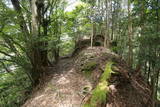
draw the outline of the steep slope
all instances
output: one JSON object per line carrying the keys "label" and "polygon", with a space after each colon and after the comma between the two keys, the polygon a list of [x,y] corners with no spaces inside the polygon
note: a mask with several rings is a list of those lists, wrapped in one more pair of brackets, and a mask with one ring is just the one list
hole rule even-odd
{"label": "steep slope", "polygon": [[[132,72],[127,67],[125,63],[120,57],[109,50],[102,47],[97,47],[89,48],[91,47],[86,47],[81,50],[71,58],[63,59],[59,62],[56,68],[57,72],[52,74],[50,81],[46,83],[41,89],[34,93],[30,99],[22,107],[84,107],[82,106],[89,107],[150,107],[151,102],[150,97],[151,99],[151,92],[149,86],[145,83],[140,74]],[[98,86],[101,76],[105,70],[106,64],[109,62],[113,62],[113,66],[111,68],[114,73],[111,73],[110,79],[108,80],[107,89],[108,91],[104,101],[101,103],[97,101],[95,105],[89,104],[92,98],[94,89]],[[86,103],[88,106],[85,106]]]}
{"label": "steep slope", "polygon": [[[90,71],[91,72],[90,77],[89,77],[91,81],[94,81],[94,85],[93,91],[90,92],[85,98],[83,102],[83,104],[88,104],[85,106],[81,106],[84,107],[151,107],[151,91],[149,85],[144,82],[144,80],[141,75],[140,70],[135,70],[135,71],[128,68],[127,65],[124,60],[116,54],[107,49],[106,49],[102,47],[96,47],[92,48],[88,48],[81,51],[77,57],[77,70],[86,72]],[[103,96],[99,96],[99,94],[100,94],[104,95],[98,90],[98,96],[94,93],[97,88],[104,88],[104,86],[98,87],[98,86],[101,81],[101,76],[105,70],[106,65],[109,61],[113,63],[111,67],[113,72],[111,72],[111,74],[110,79],[107,80],[108,84],[107,88],[108,92],[106,96],[104,101],[98,101],[99,99],[103,100]],[[97,98],[95,102],[91,100],[95,98]],[[94,105],[91,104],[94,103],[98,103]]]}

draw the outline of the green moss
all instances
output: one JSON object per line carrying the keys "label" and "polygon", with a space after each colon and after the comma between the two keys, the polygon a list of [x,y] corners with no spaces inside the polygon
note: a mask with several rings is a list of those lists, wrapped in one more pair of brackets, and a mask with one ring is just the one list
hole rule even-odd
{"label": "green moss", "polygon": [[106,102],[107,98],[108,90],[108,83],[107,81],[110,77],[112,72],[111,65],[112,67],[112,62],[108,62],[106,65],[105,70],[104,72],[100,78],[100,80],[98,84],[94,90],[92,91],[92,95],[90,101],[91,102],[86,104],[82,107],[97,107],[97,104],[103,104],[101,103]]}
{"label": "green moss", "polygon": [[112,71],[113,72],[111,68],[111,67],[113,63],[114,62],[108,62],[106,65],[105,70],[100,79],[100,81],[105,81],[109,79],[111,75]]}
{"label": "green moss", "polygon": [[89,104],[86,104],[82,107],[93,107],[93,106]]}
{"label": "green moss", "polygon": [[100,104],[106,101],[106,95],[108,90],[107,89],[107,82],[105,81],[101,82],[100,82],[95,89],[94,89],[92,93],[91,104],[93,107],[96,107],[97,103],[101,103]]}

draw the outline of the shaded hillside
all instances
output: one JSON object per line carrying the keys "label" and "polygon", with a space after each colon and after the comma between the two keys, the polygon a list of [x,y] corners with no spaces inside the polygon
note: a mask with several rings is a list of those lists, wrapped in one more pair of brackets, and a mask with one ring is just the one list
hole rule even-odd
{"label": "shaded hillside", "polygon": [[[85,48],[80,52],[76,55],[71,58],[61,59],[56,68],[56,73],[53,73],[50,81],[45,84],[45,86],[35,93],[33,95],[23,106],[24,107],[83,107],[83,105],[89,102],[92,96],[92,92],[96,87],[99,82],[100,78],[102,74],[105,70],[105,67],[107,63],[112,61],[113,63],[111,68],[114,73],[111,73],[111,77],[108,81],[108,85],[106,86],[108,91],[106,97],[106,98],[103,103],[96,102],[98,103],[95,107],[151,107],[151,99],[150,101],[151,96],[151,92],[149,87],[144,81],[140,74],[136,73],[130,71],[123,60],[120,57],[109,50],[102,47],[92,47],[94,48],[87,47],[89,48]],[[93,107],[95,106],[90,105],[92,106],[86,106],[89,107]]]}

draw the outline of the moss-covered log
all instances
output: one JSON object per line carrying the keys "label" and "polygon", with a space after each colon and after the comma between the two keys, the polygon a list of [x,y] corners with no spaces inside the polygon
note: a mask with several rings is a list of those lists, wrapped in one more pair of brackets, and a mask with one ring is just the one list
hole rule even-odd
{"label": "moss-covered log", "polygon": [[95,89],[93,89],[91,96],[90,96],[83,106],[84,107],[102,107],[106,104],[108,92],[109,92],[108,86],[109,82],[108,84],[108,80],[110,77],[112,72],[111,65],[112,67],[112,62],[108,62],[106,65],[104,73],[102,74],[98,83]]}

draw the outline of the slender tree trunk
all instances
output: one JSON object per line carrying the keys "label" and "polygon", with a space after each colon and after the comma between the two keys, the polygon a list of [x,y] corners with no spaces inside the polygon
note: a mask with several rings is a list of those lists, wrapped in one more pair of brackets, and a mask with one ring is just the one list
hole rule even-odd
{"label": "slender tree trunk", "polygon": [[156,94],[155,98],[157,99],[158,95],[158,91],[159,83],[159,71],[157,71],[156,77],[157,75],[156,80]]}
{"label": "slender tree trunk", "polygon": [[[44,66],[48,66],[50,63],[48,59],[48,50],[45,48],[48,46],[48,42],[47,41],[43,41],[42,44],[43,48],[44,47],[42,51],[41,50],[41,55],[42,65]],[[49,22],[48,21],[50,20],[45,19],[43,15],[43,20],[42,18],[43,22],[42,24],[43,30],[43,34],[40,36],[48,36],[48,26]],[[40,25],[39,24],[39,26],[40,26]]]}
{"label": "slender tree trunk", "polygon": [[91,47],[93,47],[93,42],[94,30],[94,24],[92,24],[92,28],[91,41]]}
{"label": "slender tree trunk", "polygon": [[96,34],[96,26],[94,22],[93,21],[92,29],[91,42],[91,47],[93,47],[93,41]]}
{"label": "slender tree trunk", "polygon": [[113,3],[111,1],[111,17],[112,17],[111,21],[112,25],[111,30],[111,39],[113,42],[114,38],[114,13],[112,12],[114,12],[113,8],[114,10]]}
{"label": "slender tree trunk", "polygon": [[[156,76],[157,78],[156,74],[155,69],[152,69],[153,75],[152,74],[151,79],[152,93],[152,107],[156,107],[155,106],[156,97],[155,99],[156,96],[156,82],[157,84],[156,79],[157,79]],[[152,66],[152,68],[153,68],[153,67]]]}
{"label": "slender tree trunk", "polygon": [[131,68],[132,67],[133,59],[132,45],[132,23],[131,14],[131,10],[130,6],[131,4],[131,0],[128,0],[128,42],[129,46],[128,59],[128,64]]}
{"label": "slender tree trunk", "polygon": [[[159,74],[159,70],[156,70],[155,66],[154,68],[153,66],[154,70],[155,73],[154,74],[155,86],[154,84],[152,99],[153,97],[153,107],[157,106],[156,105],[155,101],[157,100],[157,92],[158,88]],[[159,16],[160,10],[158,9],[156,9],[157,23],[156,29],[157,33],[157,38],[159,35]],[[159,7],[160,6],[159,1],[160,0],[157,0],[156,3],[157,6],[155,7]],[[156,45],[155,48],[155,52],[154,52],[156,57],[157,57],[156,54]]]}
{"label": "slender tree trunk", "polygon": [[104,46],[105,48],[109,48],[109,12],[108,8],[109,10],[108,4],[108,0],[105,0],[106,14],[105,13],[106,17],[106,27],[104,28],[106,28],[104,42]]}
{"label": "slender tree trunk", "polygon": [[[56,63],[58,63],[60,55],[60,46],[57,46],[55,54],[55,59]],[[57,40],[58,43],[56,44],[60,44],[60,41],[61,37],[60,36],[62,32],[61,31],[61,24],[57,26],[59,26],[58,36],[57,34],[58,38],[58,42]]]}

